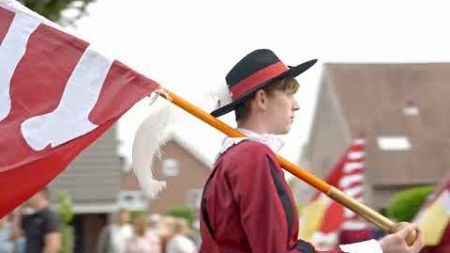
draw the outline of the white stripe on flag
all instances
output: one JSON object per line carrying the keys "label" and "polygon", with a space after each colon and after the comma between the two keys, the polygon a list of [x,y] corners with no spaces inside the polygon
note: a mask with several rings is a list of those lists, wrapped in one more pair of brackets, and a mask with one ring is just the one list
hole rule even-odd
{"label": "white stripe on flag", "polygon": [[355,213],[349,209],[348,208],[344,208],[344,216],[347,220],[348,219],[355,216]]}
{"label": "white stripe on flag", "polygon": [[363,178],[363,175],[361,174],[356,174],[354,175],[349,175],[345,176],[340,180],[339,185],[342,189],[346,188],[353,184],[358,182],[362,182]]}
{"label": "white stripe on flag", "polygon": [[442,201],[444,208],[445,209],[448,216],[450,216],[450,190],[444,190],[442,194],[439,198],[440,201]]}
{"label": "white stripe on flag", "polygon": [[[343,221],[345,222],[342,224],[342,229],[349,230],[361,230],[367,228],[367,224],[366,224],[363,222],[355,220],[351,220],[347,221]],[[366,252],[365,250],[364,252]]]}
{"label": "white stripe on flag", "polygon": [[362,162],[347,162],[349,163],[345,163],[344,168],[344,173],[350,173],[357,169],[362,169],[364,165]]}
{"label": "white stripe on flag", "polygon": [[35,31],[40,23],[39,21],[26,15],[16,14],[2,43],[0,46],[0,121],[7,117],[11,109],[10,86],[11,79],[18,64],[24,55],[29,37],[33,31]]}
{"label": "white stripe on flag", "polygon": [[344,190],[345,193],[351,197],[353,197],[353,198],[362,193],[363,189],[363,187],[361,186],[354,186],[356,187],[349,188]]}
{"label": "white stripe on flag", "polygon": [[27,143],[35,150],[41,150],[49,144],[53,147],[60,145],[89,132],[98,126],[89,121],[88,116],[95,105],[98,99],[103,84],[113,61],[104,57],[88,47],[82,56],[71,75],[67,83],[60,102],[58,106],[53,112],[28,119],[21,126],[22,132]]}
{"label": "white stripe on flag", "polygon": [[355,152],[357,151],[352,151],[354,152],[349,152],[347,156],[350,160],[355,160],[362,159],[365,155],[365,153],[361,151]]}

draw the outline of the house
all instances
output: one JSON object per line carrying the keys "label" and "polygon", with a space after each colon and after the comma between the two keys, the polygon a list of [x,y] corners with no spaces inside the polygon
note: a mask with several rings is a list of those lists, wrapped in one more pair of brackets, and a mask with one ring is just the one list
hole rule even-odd
{"label": "house", "polygon": [[[212,164],[205,156],[202,152],[199,152],[182,137],[176,134],[171,134],[166,144],[161,147],[161,158],[155,159],[154,170],[154,178],[158,180],[163,180],[167,182],[167,186],[158,197],[149,201],[148,210],[152,213],[157,213],[164,214],[172,208],[181,207],[186,207],[194,209],[199,209],[202,190],[207,178],[210,173]],[[137,180],[132,171],[129,171],[124,177],[122,183],[122,191],[128,192],[130,196],[135,192],[139,192],[140,188]],[[138,193],[133,194],[138,196]]]}
{"label": "house", "polygon": [[322,77],[318,100],[309,142],[303,154],[303,160],[307,160],[313,173],[323,178],[348,145],[351,139],[361,133],[365,135],[367,143],[365,202],[378,209],[386,207],[390,199],[395,192],[411,187],[437,183],[450,167],[450,84],[450,64],[442,63],[424,64],[326,64]]}
{"label": "house", "polygon": [[73,224],[75,235],[75,252],[85,253],[94,252],[101,229],[106,225],[110,217],[117,209],[117,195],[120,189],[120,183],[123,165],[121,160],[117,153],[117,149],[118,143],[116,133],[116,127],[112,127],[103,135],[84,151],[68,166],[64,172],[60,175],[51,183],[50,188],[52,195],[55,196],[57,192],[63,190],[69,193],[73,202],[73,208],[74,214]]}

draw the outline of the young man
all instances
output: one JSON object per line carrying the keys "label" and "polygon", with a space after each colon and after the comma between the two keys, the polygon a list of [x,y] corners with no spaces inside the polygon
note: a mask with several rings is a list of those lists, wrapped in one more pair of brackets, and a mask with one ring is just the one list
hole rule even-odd
{"label": "young man", "polygon": [[[317,60],[312,60],[294,67],[286,67],[271,50],[261,49],[250,53],[234,66],[225,79],[231,93],[232,102],[210,113],[217,117],[234,110],[239,130],[245,134],[247,138],[228,138],[224,140],[222,149],[204,189],[201,210],[202,215],[201,224],[202,243],[200,253],[310,253],[317,252],[311,244],[297,239],[298,233],[298,215],[291,191],[284,178],[284,173],[277,161],[274,153],[283,145],[276,135],[287,134],[294,119],[294,112],[300,108],[294,96],[299,86],[294,78],[311,67]],[[405,238],[410,231],[417,230],[417,226],[411,225],[395,234],[389,235],[379,241],[372,240],[360,243],[340,246],[340,250],[328,251],[335,253],[342,252],[357,253],[417,253],[422,246],[421,236],[411,247],[406,245]]]}
{"label": "young man", "polygon": [[50,209],[49,194],[48,189],[44,188],[30,198],[27,203],[32,213],[25,215],[23,215],[20,221],[20,228],[16,228],[14,238],[24,234],[25,240],[25,253],[55,253],[59,252],[60,244],[60,219],[57,213]]}

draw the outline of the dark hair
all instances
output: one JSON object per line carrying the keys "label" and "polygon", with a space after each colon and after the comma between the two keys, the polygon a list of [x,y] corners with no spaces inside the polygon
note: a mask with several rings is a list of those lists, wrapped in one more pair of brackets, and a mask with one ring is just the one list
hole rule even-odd
{"label": "dark hair", "polygon": [[[284,78],[282,79],[276,80],[266,86],[267,87],[261,88],[270,96],[275,90],[279,90],[286,91],[293,94],[294,93],[298,91],[299,85],[295,78],[289,77],[288,78]],[[248,116],[251,102],[255,97],[256,92],[254,92],[250,97],[239,104],[235,107],[235,117],[236,121],[238,121]]]}

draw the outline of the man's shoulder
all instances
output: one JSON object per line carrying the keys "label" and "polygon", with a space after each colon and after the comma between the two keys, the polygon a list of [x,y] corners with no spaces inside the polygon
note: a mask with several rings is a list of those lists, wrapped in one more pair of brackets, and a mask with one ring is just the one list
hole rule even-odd
{"label": "man's shoulder", "polygon": [[60,229],[61,219],[59,214],[53,210],[51,208],[47,207],[40,212],[40,216],[41,216],[44,222],[44,226],[46,227],[45,232],[46,233],[59,232]]}

